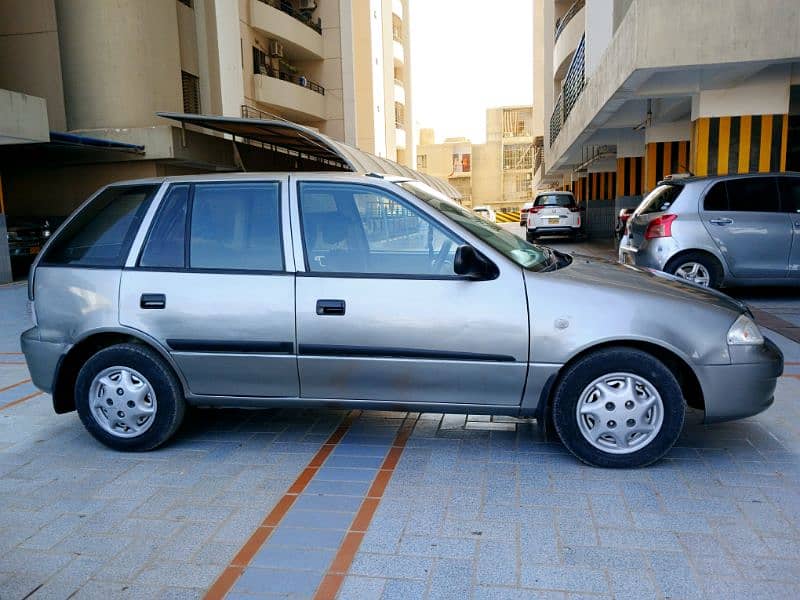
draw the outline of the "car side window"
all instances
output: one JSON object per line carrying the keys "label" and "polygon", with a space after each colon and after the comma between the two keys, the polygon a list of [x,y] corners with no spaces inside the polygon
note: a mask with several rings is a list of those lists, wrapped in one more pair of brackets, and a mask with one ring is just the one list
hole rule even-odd
{"label": "car side window", "polygon": [[776,177],[749,177],[727,180],[726,185],[730,212],[780,212],[780,205]]}
{"label": "car side window", "polygon": [[158,185],[137,185],[133,186],[111,186],[96,197],[75,216],[58,235],[42,258],[42,265],[68,265],[98,267],[120,267],[124,264],[132,243],[151,200],[158,188]]}
{"label": "car side window", "polygon": [[725,182],[721,181],[714,184],[705,195],[703,207],[705,211],[728,211],[728,197]]}
{"label": "car side window", "polygon": [[244,182],[240,183],[211,183],[195,184],[191,201],[190,238],[188,264],[193,269],[272,271],[284,270],[281,234],[280,211],[280,185],[275,182]]}
{"label": "car side window", "polygon": [[300,185],[300,207],[304,247],[309,271],[319,273],[392,275],[429,277],[455,276],[453,265],[455,252],[461,242],[455,237],[408,203],[377,188],[357,185],[307,182]]}
{"label": "car side window", "polygon": [[141,267],[162,268],[183,268],[185,264],[185,238],[190,186],[186,184],[172,186],[164,199],[158,213],[148,238],[139,263]]}
{"label": "car side window", "polygon": [[781,205],[783,212],[787,212],[795,214],[800,213],[800,177],[781,177],[780,181]]}

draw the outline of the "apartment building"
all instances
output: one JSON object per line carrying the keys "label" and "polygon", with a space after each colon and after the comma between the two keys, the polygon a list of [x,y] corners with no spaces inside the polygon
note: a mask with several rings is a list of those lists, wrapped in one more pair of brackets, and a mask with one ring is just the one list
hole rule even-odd
{"label": "apartment building", "polygon": [[572,189],[578,198],[599,208],[594,222],[610,233],[610,216],[617,208],[634,204],[665,175],[690,171],[696,175],[800,170],[800,4],[794,0],[772,0],[768,3],[734,0],[534,0],[534,105],[542,107],[533,135],[542,137],[542,162],[535,166],[534,187]]}
{"label": "apartment building", "polygon": [[417,169],[421,172],[445,179],[462,194],[462,205],[469,207],[487,205],[499,212],[517,212],[522,204],[532,198],[532,170],[535,159],[535,146],[532,134],[535,124],[533,106],[507,106],[486,109],[486,143],[474,144],[464,137],[448,138],[441,143],[436,143],[433,129],[420,129],[420,142],[417,148]]}

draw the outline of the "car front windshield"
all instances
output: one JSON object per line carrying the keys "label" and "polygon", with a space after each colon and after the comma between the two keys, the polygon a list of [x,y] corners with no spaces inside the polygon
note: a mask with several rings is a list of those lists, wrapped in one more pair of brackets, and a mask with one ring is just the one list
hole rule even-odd
{"label": "car front windshield", "polygon": [[534,271],[540,271],[549,267],[553,260],[551,251],[547,248],[529,243],[520,238],[496,224],[481,217],[476,214],[465,209],[428,186],[420,182],[410,180],[397,183],[400,187],[417,197],[452,221],[463,227],[502,254],[522,267]]}

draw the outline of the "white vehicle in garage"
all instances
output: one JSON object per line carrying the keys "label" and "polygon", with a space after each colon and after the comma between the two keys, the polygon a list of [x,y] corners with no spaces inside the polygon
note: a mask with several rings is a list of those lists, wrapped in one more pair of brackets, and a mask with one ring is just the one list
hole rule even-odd
{"label": "white vehicle in garage", "polygon": [[532,207],[528,210],[526,238],[528,242],[532,242],[542,235],[565,235],[575,238],[580,231],[581,223],[580,211],[572,192],[549,191],[537,194]]}

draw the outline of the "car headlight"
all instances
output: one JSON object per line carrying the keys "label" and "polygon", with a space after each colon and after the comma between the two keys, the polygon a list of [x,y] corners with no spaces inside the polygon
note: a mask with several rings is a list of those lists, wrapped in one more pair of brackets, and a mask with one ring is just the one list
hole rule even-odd
{"label": "car headlight", "polygon": [[755,322],[747,314],[741,314],[730,328],[727,334],[727,343],[730,345],[758,345],[764,343],[764,338]]}

